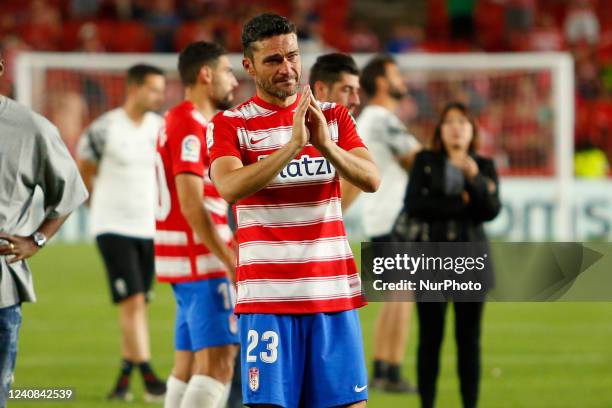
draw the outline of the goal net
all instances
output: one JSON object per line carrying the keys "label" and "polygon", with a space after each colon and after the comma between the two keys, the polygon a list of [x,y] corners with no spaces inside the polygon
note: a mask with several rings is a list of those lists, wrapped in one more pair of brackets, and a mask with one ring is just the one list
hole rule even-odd
{"label": "goal net", "polygon": [[[572,213],[574,104],[573,99],[573,61],[568,55],[559,53],[514,54],[411,54],[395,56],[409,86],[409,94],[401,103],[398,114],[413,134],[426,144],[430,141],[442,107],[448,102],[457,100],[466,103],[477,118],[481,137],[480,152],[494,159],[502,179],[501,188],[504,211],[488,228],[492,235],[511,240],[568,240],[573,238]],[[73,151],[82,130],[100,114],[122,104],[125,90],[124,80],[127,68],[136,63],[148,63],[162,68],[168,76],[167,96],[164,110],[180,101],[184,95],[177,73],[177,56],[173,54],[130,54],[24,53],[17,59],[16,99],[50,119],[59,129],[68,147]],[[241,55],[230,55],[233,67],[240,84],[236,97],[237,104],[254,94],[253,82],[241,68]],[[62,231],[61,239],[78,240],[87,237],[86,210],[81,210]],[[358,202],[346,216],[351,239],[360,239]],[[303,82],[306,83],[309,70],[317,55],[303,55],[302,60]],[[358,65],[363,66],[371,55],[355,55]]]}

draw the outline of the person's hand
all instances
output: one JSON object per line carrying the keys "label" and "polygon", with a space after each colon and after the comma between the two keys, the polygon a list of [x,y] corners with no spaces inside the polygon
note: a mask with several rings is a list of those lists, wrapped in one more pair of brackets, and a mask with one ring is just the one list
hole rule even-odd
{"label": "person's hand", "polygon": [[465,177],[471,180],[472,179],[478,175],[479,171],[478,165],[475,161],[471,156],[467,156],[463,163],[463,167],[462,169]]}
{"label": "person's hand", "polygon": [[22,237],[0,233],[0,239],[8,242],[4,244],[0,244],[0,256],[10,256],[12,257],[7,259],[9,264],[24,260],[29,258],[38,252],[39,248],[31,237]]}
{"label": "person's hand", "polygon": [[229,280],[233,283],[236,281],[236,267],[237,262],[236,253],[233,248],[228,247],[227,249],[226,258],[224,264],[227,270]]}
{"label": "person's hand", "polygon": [[452,164],[461,170],[465,178],[471,180],[478,174],[479,170],[478,166],[474,159],[469,155],[459,158],[450,158],[451,165]]}
{"label": "person's hand", "polygon": [[465,190],[464,190],[461,195],[463,203],[466,205],[468,205],[470,202],[470,198],[469,193]]}
{"label": "person's hand", "polygon": [[327,125],[327,120],[314,96],[311,93],[306,120],[307,126],[310,132],[310,143],[322,153],[324,152],[332,141],[329,133],[329,129]]}
{"label": "person's hand", "polygon": [[293,119],[292,135],[290,143],[293,143],[296,148],[301,150],[308,142],[310,137],[308,128],[306,122],[306,115],[307,115],[310,98],[312,94],[309,86],[305,86],[300,100],[294,114]]}

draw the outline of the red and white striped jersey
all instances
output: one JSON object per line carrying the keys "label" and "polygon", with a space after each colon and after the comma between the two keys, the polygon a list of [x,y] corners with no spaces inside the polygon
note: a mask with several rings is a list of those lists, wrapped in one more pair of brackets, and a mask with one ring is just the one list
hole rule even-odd
{"label": "red and white striped jersey", "polygon": [[[236,238],[238,242],[237,297],[236,313],[255,313],[294,314],[342,311],[357,308],[365,304],[362,294],[360,279],[346,235],[341,211],[339,179],[335,170],[316,148],[308,144],[278,175],[267,187],[235,204],[233,208],[237,224]],[[294,104],[284,108],[270,104],[256,96],[234,109],[217,114],[208,128],[207,141],[211,162],[220,157],[233,156],[240,158],[245,166],[264,159],[291,140],[294,111],[300,99],[299,94]],[[364,146],[356,131],[354,121],[345,108],[336,104],[320,103],[333,141],[346,150]]]}
{"label": "red and white striped jersey", "polygon": [[155,254],[155,266],[158,280],[165,282],[184,282],[221,277],[226,275],[226,269],[220,260],[215,256],[199,241],[181,212],[174,176],[181,173],[191,173],[204,178],[204,206],[209,211],[222,239],[230,244],[232,235],[227,223],[228,204],[221,198],[209,177],[208,170],[210,163],[205,144],[207,121],[195,108],[191,102],[184,101],[167,112],[165,116],[165,124],[160,133],[157,144],[156,171],[158,190],[158,199],[156,215]]}

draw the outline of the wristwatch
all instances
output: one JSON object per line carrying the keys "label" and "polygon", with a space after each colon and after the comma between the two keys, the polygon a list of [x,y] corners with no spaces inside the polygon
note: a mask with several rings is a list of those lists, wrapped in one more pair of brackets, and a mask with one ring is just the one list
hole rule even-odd
{"label": "wristwatch", "polygon": [[39,248],[43,248],[45,245],[47,241],[47,237],[41,232],[36,231],[38,232],[33,233],[32,236],[31,236],[34,242]]}

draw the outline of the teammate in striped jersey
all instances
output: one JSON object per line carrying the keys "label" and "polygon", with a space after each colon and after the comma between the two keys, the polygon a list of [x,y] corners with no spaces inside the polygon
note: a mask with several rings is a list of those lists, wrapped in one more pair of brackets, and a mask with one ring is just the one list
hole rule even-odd
{"label": "teammate in striped jersey", "polygon": [[[359,92],[360,88],[359,79],[359,71],[355,62],[350,55],[339,53],[332,53],[319,56],[310,71],[309,83],[315,97],[318,101],[331,102],[345,106],[352,115],[360,105],[360,99]],[[341,179],[341,201],[343,213],[345,212],[358,196],[361,190],[345,180]]]}
{"label": "teammate in striped jersey", "polygon": [[211,162],[212,179],[222,196],[232,204],[237,223],[238,258],[237,277],[238,299],[236,309],[239,317],[244,403],[249,404],[270,404],[285,407],[364,406],[367,399],[367,380],[357,308],[364,305],[359,275],[346,237],[340,205],[339,175],[367,192],[375,192],[379,183],[378,171],[355,129],[355,124],[346,108],[332,103],[317,103],[308,86],[298,95],[301,65],[295,26],[283,17],[272,14],[262,14],[249,21],[243,29],[244,69],[255,79],[256,95],[238,107],[216,115],[208,129],[207,139]]}
{"label": "teammate in striped jersey", "polygon": [[227,274],[234,276],[235,255],[231,247],[231,233],[227,223],[228,204],[220,197],[208,176],[209,159],[205,145],[205,135],[209,120],[217,110],[229,107],[237,84],[224,50],[214,43],[196,42],[187,46],[179,55],[179,74],[186,89],[185,100],[165,114],[165,127],[159,135],[156,161],[159,198],[156,216],[155,255],[156,272],[160,281],[172,283],[177,305],[174,367],[167,383],[165,408],[217,408],[225,405],[229,391],[238,340],[236,318],[233,313],[232,288]]}

